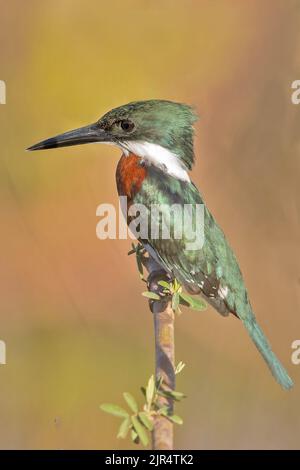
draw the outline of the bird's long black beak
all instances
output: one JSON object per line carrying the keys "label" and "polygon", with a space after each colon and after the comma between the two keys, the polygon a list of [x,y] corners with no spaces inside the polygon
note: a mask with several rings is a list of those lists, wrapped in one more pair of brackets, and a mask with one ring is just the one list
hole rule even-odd
{"label": "bird's long black beak", "polygon": [[40,142],[26,149],[29,151],[48,149],[60,147],[72,146],[91,143],[96,142],[111,142],[111,137],[105,130],[100,127],[98,123],[90,125],[64,133]]}

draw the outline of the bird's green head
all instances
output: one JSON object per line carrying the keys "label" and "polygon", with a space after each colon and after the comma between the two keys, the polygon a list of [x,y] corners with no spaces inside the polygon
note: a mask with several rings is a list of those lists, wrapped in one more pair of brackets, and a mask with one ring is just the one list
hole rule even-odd
{"label": "bird's green head", "polygon": [[28,150],[37,150],[96,142],[105,142],[114,144],[120,147],[125,151],[132,151],[132,148],[141,148],[141,145],[153,144],[169,151],[177,157],[186,168],[191,169],[194,160],[193,143],[193,124],[197,117],[191,107],[184,104],[163,100],[147,100],[134,102],[115,108],[108,112],[94,124],[59,135],[41,142],[29,148]]}

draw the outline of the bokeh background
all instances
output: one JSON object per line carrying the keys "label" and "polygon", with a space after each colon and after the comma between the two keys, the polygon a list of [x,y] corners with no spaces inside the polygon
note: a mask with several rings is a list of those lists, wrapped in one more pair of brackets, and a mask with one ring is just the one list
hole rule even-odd
{"label": "bokeh background", "polygon": [[7,365],[0,366],[0,448],[105,449],[132,448],[130,442],[115,439],[119,420],[99,411],[100,402],[122,403],[121,393],[126,390],[136,394],[153,371],[153,339],[151,315],[141,293],[144,288],[137,273],[133,257],[127,257],[130,241],[96,239],[96,208],[101,202],[117,203],[114,175],[120,151],[108,146],[94,145],[27,154],[24,149],[38,140],[94,121],[110,108],[132,100],[161,98],[187,102],[197,107],[200,117],[196,127],[197,163],[192,176],[229,239],[239,259],[257,317],[296,384],[292,392],[283,392],[272,378],[241,325],[234,317],[225,319],[210,309],[202,313],[187,311],[176,321],[176,355],[188,365],[178,381],[178,388],[189,396],[177,409],[185,423],[175,431],[177,449],[300,448],[300,366],[291,364],[291,341],[300,338],[300,280],[299,267],[300,205],[299,192],[300,108],[291,103],[291,82],[300,78],[300,2],[288,0],[217,1],[205,0],[122,1],[72,0],[0,0],[0,78],[7,84],[7,104],[0,106],[1,309],[0,338],[7,343]]}

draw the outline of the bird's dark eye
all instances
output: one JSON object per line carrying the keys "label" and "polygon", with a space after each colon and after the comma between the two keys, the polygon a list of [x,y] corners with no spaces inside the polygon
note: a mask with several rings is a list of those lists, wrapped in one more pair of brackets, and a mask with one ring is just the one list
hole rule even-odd
{"label": "bird's dark eye", "polygon": [[123,131],[124,130],[125,132],[129,132],[133,130],[134,128],[134,123],[132,121],[128,120],[122,120],[120,124]]}

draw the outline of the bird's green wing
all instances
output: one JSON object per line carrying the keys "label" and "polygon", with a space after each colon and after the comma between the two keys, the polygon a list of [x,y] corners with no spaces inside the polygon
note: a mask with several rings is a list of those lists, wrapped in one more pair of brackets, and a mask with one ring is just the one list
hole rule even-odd
{"label": "bird's green wing", "polygon": [[[184,236],[180,239],[172,237],[168,239],[156,238],[149,235],[143,242],[150,253],[191,292],[200,294],[221,314],[226,315],[231,312],[237,315],[242,321],[254,343],[266,362],[276,380],[286,389],[292,388],[293,383],[287,372],[273,352],[267,339],[257,323],[251,308],[241,272],[235,257],[222,231],[206,207],[204,205],[204,242],[202,248],[191,250],[188,245],[189,240]],[[166,175],[162,178],[152,170],[144,181],[141,189],[136,196],[137,201],[150,207],[151,204],[159,204],[162,209],[162,216],[168,217],[171,204],[177,204],[181,205],[188,204],[203,204],[203,200],[196,187],[191,183],[180,181]],[[161,218],[157,217],[152,223],[156,225],[160,223]]]}
{"label": "bird's green wing", "polygon": [[[160,263],[182,283],[190,293],[199,293],[221,313],[227,314],[231,311],[237,314],[235,304],[239,299],[248,302],[247,295],[242,276],[235,257],[223,233],[206,207],[200,194],[196,187],[191,183],[175,179],[166,175],[161,179],[154,168],[149,173],[140,190],[137,194],[134,202],[145,204],[149,207],[158,205],[161,213],[153,216],[153,211],[151,211],[152,217],[149,227],[153,225],[159,226],[164,219],[171,222],[170,239],[154,238],[149,228],[148,237],[142,241],[152,255],[156,256]],[[175,204],[192,206],[203,205],[204,215],[203,227],[204,233],[203,247],[192,249],[191,238],[186,236],[186,231],[184,230],[181,238],[174,238],[174,230],[176,223],[184,223],[183,218],[179,221],[170,217],[170,207]],[[195,229],[196,211],[192,212],[192,223]]]}

